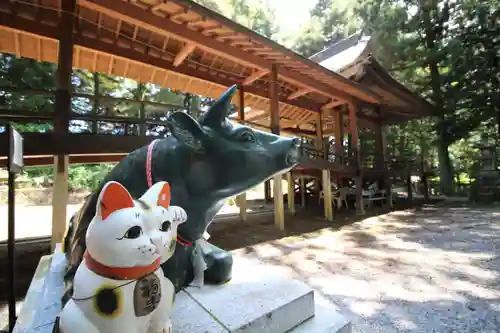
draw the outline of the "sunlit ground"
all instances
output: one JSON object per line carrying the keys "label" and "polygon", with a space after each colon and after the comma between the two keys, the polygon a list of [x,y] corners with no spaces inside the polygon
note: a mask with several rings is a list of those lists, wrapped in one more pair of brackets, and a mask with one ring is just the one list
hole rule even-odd
{"label": "sunlit ground", "polygon": [[326,230],[308,237],[279,240],[238,250],[238,255],[259,258],[269,263],[287,268],[291,276],[302,280],[334,302],[344,314],[350,318],[357,332],[500,332],[500,210],[477,210],[461,208],[442,208],[413,213],[399,212],[365,220],[337,231]]}

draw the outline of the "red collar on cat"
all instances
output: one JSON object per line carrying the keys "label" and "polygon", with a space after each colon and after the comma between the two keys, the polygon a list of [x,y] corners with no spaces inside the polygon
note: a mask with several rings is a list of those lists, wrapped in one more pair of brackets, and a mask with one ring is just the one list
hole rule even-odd
{"label": "red collar on cat", "polygon": [[146,266],[124,267],[112,267],[104,265],[95,260],[89,253],[88,251],[85,251],[84,256],[86,266],[92,271],[97,274],[104,277],[117,280],[133,280],[141,278],[154,272],[160,267],[160,258],[156,259],[152,264]]}

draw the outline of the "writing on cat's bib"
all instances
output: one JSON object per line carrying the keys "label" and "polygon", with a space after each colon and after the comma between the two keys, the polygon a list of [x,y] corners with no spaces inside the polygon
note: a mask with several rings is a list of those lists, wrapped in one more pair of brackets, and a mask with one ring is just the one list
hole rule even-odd
{"label": "writing on cat's bib", "polygon": [[151,274],[139,280],[138,281],[134,289],[134,311],[136,317],[146,316],[156,309],[161,299],[161,287],[159,277],[155,274]]}

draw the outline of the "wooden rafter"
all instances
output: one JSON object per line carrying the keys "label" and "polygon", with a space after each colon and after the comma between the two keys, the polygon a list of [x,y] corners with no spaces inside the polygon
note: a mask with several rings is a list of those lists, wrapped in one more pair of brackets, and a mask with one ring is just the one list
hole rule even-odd
{"label": "wooden rafter", "polygon": [[335,99],[331,99],[333,100],[323,106],[322,108],[326,110],[326,109],[330,109],[337,106],[341,105],[345,103],[346,102]]}
{"label": "wooden rafter", "polygon": [[[156,67],[160,69],[164,79],[162,85],[167,87],[170,71],[207,82],[216,84],[222,88],[238,83],[237,79],[226,76],[222,77],[215,74],[214,71],[206,71],[199,70],[197,66],[188,65],[186,61],[177,67],[173,66],[172,61],[165,58],[156,50],[152,49],[146,54],[129,45],[126,49],[118,43],[113,44],[81,34],[75,36],[75,43],[77,52],[98,52],[105,55],[110,59],[108,70],[112,73],[115,69],[115,65],[125,60],[125,66],[122,66],[119,75],[123,76],[124,68],[132,63],[139,64],[152,68]],[[23,17],[19,16],[13,16],[0,11],[0,21],[7,27],[27,32],[52,41],[57,40],[58,36],[57,27],[45,25],[40,22],[34,22]],[[319,112],[321,105],[314,101],[297,99],[292,101],[286,101],[285,98],[280,98],[280,101],[302,108]],[[252,94],[267,99],[268,95],[260,89],[249,85],[246,89],[247,93]]]}
{"label": "wooden rafter", "polygon": [[[203,35],[198,32],[188,29],[182,24],[177,24],[172,21],[163,19],[150,12],[143,10],[138,10],[138,7],[120,0],[80,0],[80,6],[105,13],[107,15],[128,21],[133,24],[162,35],[167,34],[183,42],[194,43],[201,49],[209,52],[220,57],[244,64],[248,67],[257,68],[260,70],[270,70],[273,63],[261,57],[247,53],[240,49],[218,41],[217,40]],[[289,82],[300,88],[311,87],[316,92],[326,96],[335,96],[346,101],[352,99],[351,95],[319,81],[311,77],[281,67],[279,73],[279,78]],[[364,92],[362,98],[368,102],[377,103],[378,99],[371,93]]]}
{"label": "wooden rafter", "polygon": [[197,45],[186,43],[175,57],[174,61],[173,63],[174,67],[178,67],[189,55],[190,54],[195,50],[196,46]]}
{"label": "wooden rafter", "polygon": [[244,86],[252,84],[252,83],[266,75],[271,71],[267,70],[263,70],[261,71],[257,71],[252,74],[243,80],[241,84]]}
{"label": "wooden rafter", "polygon": [[265,117],[268,116],[268,110],[252,110],[251,113],[252,111],[251,115],[250,113],[245,116],[245,120],[250,121],[252,121],[260,119]]}
{"label": "wooden rafter", "polygon": [[303,88],[298,90],[293,93],[290,94],[287,98],[287,100],[292,100],[304,95],[313,91],[313,89],[311,88]]}

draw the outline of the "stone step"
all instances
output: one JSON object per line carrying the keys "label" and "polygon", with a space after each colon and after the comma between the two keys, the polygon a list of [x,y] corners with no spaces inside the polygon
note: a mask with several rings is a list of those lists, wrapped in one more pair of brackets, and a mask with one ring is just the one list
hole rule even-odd
{"label": "stone step", "polygon": [[264,279],[242,283],[238,281],[232,281],[220,287],[206,286],[201,289],[195,288],[186,289],[187,294],[230,332],[263,333],[282,333],[286,332],[310,318],[314,315],[314,293],[310,288],[298,281],[284,278],[270,277],[264,277]]}
{"label": "stone step", "polygon": [[[217,333],[221,332],[240,333],[279,333],[292,332],[296,333],[333,332],[347,333],[351,331],[350,322],[340,315],[333,305],[315,294],[311,288],[301,282],[289,278],[280,273],[279,269],[256,260],[241,258],[236,258],[233,270],[233,277],[231,281],[221,286],[205,286],[201,288],[189,287],[183,292],[179,294],[175,302],[172,320],[174,332],[179,333]],[[315,316],[315,307],[317,311]]]}
{"label": "stone step", "polygon": [[[181,292],[177,295],[172,315],[173,333],[226,333],[233,332],[215,319],[186,292]],[[352,333],[352,327],[350,321],[340,314],[333,305],[316,293],[314,294],[315,306],[315,315],[301,324],[286,332],[290,333]],[[255,326],[248,329],[245,327],[236,332],[258,332]],[[261,333],[269,332],[264,328]]]}

